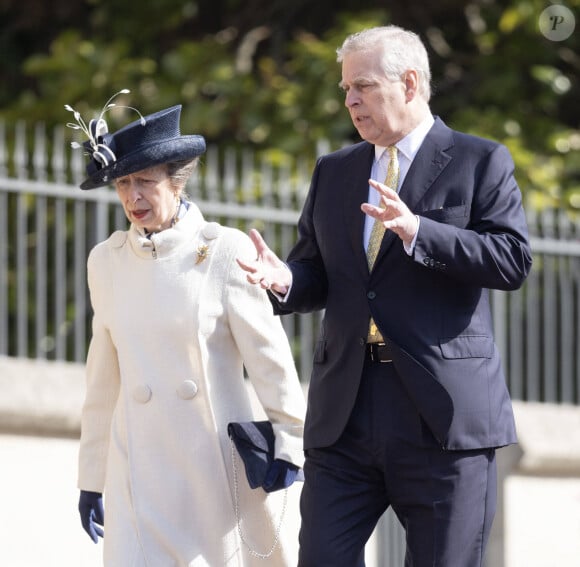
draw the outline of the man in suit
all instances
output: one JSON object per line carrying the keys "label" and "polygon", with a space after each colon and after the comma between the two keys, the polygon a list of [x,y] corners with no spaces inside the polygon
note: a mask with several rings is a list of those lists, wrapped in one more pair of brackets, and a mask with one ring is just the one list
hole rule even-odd
{"label": "man in suit", "polygon": [[495,448],[517,442],[512,408],[492,330],[488,289],[515,290],[523,284],[532,262],[520,191],[513,176],[514,164],[505,146],[452,130],[430,112],[430,71],[426,50],[417,35],[394,26],[370,29],[348,37],[338,51],[346,106],[363,141],[318,159],[299,224],[299,238],[285,264],[271,251],[256,231],[250,232],[258,253],[257,261],[239,261],[249,281],[269,290],[276,313],[325,311],[311,376],[304,441],[306,478],[301,500],[300,567],[363,567],[364,546],[382,514],[391,505],[407,534],[406,566],[480,567],[495,511],[496,495]]}

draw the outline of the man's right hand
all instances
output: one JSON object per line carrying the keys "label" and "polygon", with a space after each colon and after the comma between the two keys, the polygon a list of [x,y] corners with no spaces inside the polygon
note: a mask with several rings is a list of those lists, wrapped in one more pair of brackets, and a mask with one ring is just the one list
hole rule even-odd
{"label": "man's right hand", "polygon": [[252,284],[259,284],[263,289],[272,290],[284,296],[290,287],[292,280],[292,275],[289,269],[267,245],[257,230],[251,228],[249,235],[257,251],[257,257],[255,260],[237,259],[238,263],[243,270],[247,272],[247,280]]}
{"label": "man's right hand", "polygon": [[81,518],[81,522],[84,529],[91,538],[95,544],[98,542],[98,537],[104,537],[104,532],[102,528],[104,525],[104,511],[101,493],[81,490],[80,494],[78,507]]}

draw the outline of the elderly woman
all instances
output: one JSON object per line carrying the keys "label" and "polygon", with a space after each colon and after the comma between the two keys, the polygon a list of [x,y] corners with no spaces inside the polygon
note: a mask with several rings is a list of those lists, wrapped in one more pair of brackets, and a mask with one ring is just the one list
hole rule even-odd
{"label": "elderly woman", "polygon": [[[240,231],[205,221],[198,207],[184,195],[185,185],[206,145],[201,136],[179,134],[180,105],[136,120],[111,135],[102,116],[87,126],[73,109],[78,126],[90,137],[83,145],[91,158],[82,190],[113,184],[130,224],[129,230],[115,232],[91,251],[88,261],[88,280],[94,315],[87,364],[87,388],[82,417],[79,463],[80,512],[83,526],[95,542],[104,535],[104,564],[109,567],[205,567],[297,564],[298,503],[300,484],[292,484],[303,461],[302,437],[305,403],[286,335],[264,291],[248,284],[235,258],[256,255],[252,242]],[[244,375],[245,368],[275,434],[275,459],[262,489],[249,489],[241,462],[236,465],[227,432],[227,423],[256,420]],[[103,493],[107,503],[103,519]],[[289,487],[287,494],[274,489]],[[279,520],[286,509],[282,529]]]}

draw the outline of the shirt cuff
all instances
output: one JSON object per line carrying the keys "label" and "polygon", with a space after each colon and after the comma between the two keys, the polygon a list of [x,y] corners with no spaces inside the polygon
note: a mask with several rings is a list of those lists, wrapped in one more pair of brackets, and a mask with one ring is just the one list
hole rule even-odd
{"label": "shirt cuff", "polygon": [[413,254],[417,239],[420,225],[420,218],[417,214],[416,216],[417,220],[417,230],[413,239],[409,245],[404,244],[404,249],[406,253],[410,256],[414,255]]}

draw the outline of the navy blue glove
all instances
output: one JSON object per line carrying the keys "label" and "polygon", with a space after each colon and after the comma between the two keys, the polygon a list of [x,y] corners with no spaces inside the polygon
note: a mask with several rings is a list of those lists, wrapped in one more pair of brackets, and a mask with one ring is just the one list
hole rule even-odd
{"label": "navy blue glove", "polygon": [[100,493],[81,490],[80,494],[78,507],[81,518],[81,522],[84,529],[91,538],[95,544],[98,542],[98,537],[104,537],[104,532],[101,526],[104,526],[104,512],[102,498],[102,494]]}
{"label": "navy blue glove", "polygon": [[282,489],[288,488],[296,480],[300,470],[299,467],[291,463],[281,459],[275,459],[270,466],[264,480],[262,487],[266,492],[273,492]]}

